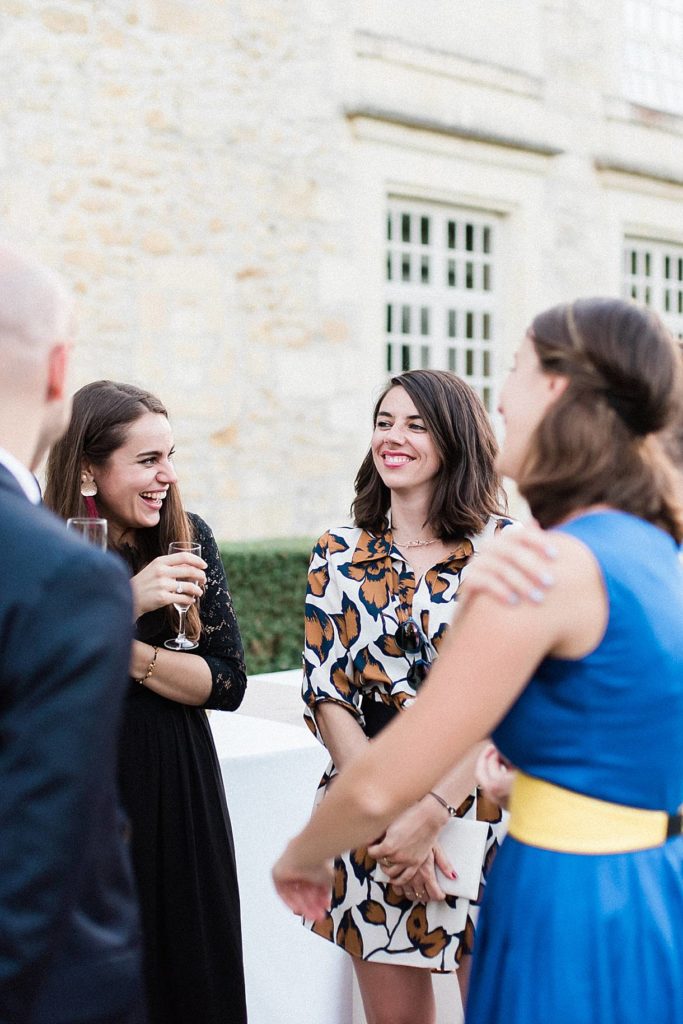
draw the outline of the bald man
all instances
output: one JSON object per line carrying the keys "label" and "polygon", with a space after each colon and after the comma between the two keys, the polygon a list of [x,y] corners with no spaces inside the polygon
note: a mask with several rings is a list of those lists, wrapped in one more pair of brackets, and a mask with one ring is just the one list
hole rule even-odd
{"label": "bald man", "polygon": [[71,301],[57,277],[0,245],[0,655],[0,1024],[140,1024],[143,1020],[137,914],[115,783],[116,737],[121,703],[126,686],[132,616],[129,581],[114,557],[95,550],[66,531],[64,524],[40,506],[38,486],[29,468],[39,451],[58,437],[67,425],[70,405],[65,384],[71,333]]}

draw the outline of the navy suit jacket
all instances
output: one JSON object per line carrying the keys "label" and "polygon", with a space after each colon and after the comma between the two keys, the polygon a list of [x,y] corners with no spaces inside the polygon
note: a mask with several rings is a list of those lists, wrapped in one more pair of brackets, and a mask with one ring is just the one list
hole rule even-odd
{"label": "navy suit jacket", "polygon": [[127,1015],[140,997],[140,941],[132,879],[116,785],[116,757],[120,711],[128,679],[128,663],[133,622],[129,578],[117,559],[84,543],[47,510],[31,504],[12,475],[0,465],[0,1024],[69,1024]]}

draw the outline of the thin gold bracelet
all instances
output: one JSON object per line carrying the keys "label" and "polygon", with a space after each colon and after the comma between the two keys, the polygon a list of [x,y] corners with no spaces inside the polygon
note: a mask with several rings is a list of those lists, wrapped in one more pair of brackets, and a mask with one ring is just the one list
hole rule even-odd
{"label": "thin gold bracelet", "polygon": [[146,672],[144,676],[134,681],[142,685],[150,678],[154,670],[157,658],[159,648],[157,646],[153,646],[153,656],[147,668]]}
{"label": "thin gold bracelet", "polygon": [[445,809],[446,809],[450,817],[457,817],[457,809],[451,805],[446,802],[443,798],[433,791],[429,791],[428,795],[430,795]]}

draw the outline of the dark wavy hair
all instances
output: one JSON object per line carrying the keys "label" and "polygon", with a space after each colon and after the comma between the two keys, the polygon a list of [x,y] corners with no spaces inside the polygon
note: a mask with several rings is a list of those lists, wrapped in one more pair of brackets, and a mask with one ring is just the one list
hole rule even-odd
{"label": "dark wavy hair", "polygon": [[[50,450],[46,469],[45,504],[63,518],[87,515],[81,492],[81,479],[84,461],[99,466],[105,465],[111,454],[124,444],[129,426],[147,412],[168,416],[167,410],[158,398],[149,392],[129,384],[100,380],[82,387],[74,396],[71,420],[67,432]],[[194,539],[192,526],[183,508],[178,485],[172,483],[161,508],[159,523],[155,526],[134,530],[132,552],[121,551],[128,562],[132,561],[134,571],[138,571],[158,556],[167,554],[170,540],[190,541]],[[196,639],[201,628],[197,606],[191,605],[187,615],[187,633]],[[176,624],[170,605],[165,613],[171,625]]]}
{"label": "dark wavy hair", "polygon": [[516,483],[539,523],[546,528],[557,523],[576,510],[600,503],[621,509],[662,527],[680,543],[683,538],[683,508],[680,502],[680,483],[676,470],[662,443],[667,431],[680,422],[683,403],[683,366],[679,349],[660,319],[651,311],[622,300],[596,297],[554,307],[536,316],[528,333],[544,372],[568,377],[568,384],[562,395],[549,407],[533,435]]}
{"label": "dark wavy hair", "polygon": [[[481,532],[491,516],[504,514],[506,502],[495,467],[497,445],[487,413],[475,391],[452,372],[433,370],[412,370],[391,378],[375,405],[373,416],[374,427],[384,398],[393,387],[402,387],[408,393],[424,422],[437,450],[440,460],[426,522],[440,539],[451,539]],[[363,461],[355,479],[355,498],[350,508],[355,524],[375,534],[387,530],[391,495],[376,469],[370,448]]]}

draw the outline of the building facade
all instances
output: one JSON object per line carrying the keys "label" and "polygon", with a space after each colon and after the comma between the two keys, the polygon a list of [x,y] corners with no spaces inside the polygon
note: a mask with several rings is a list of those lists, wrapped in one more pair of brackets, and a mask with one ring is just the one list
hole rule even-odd
{"label": "building facade", "polygon": [[500,380],[530,317],[546,305],[583,295],[622,294],[658,308],[678,335],[683,328],[683,0],[432,0],[428,3],[309,0],[0,0],[0,217],[6,233],[28,239],[40,256],[66,273],[79,298],[80,326],[74,385],[109,376],[156,390],[169,407],[178,447],[177,465],[187,506],[206,516],[222,539],[316,534],[347,514],[355,471],[367,447],[373,401],[388,373],[415,366],[449,367],[474,383],[494,417]]}

